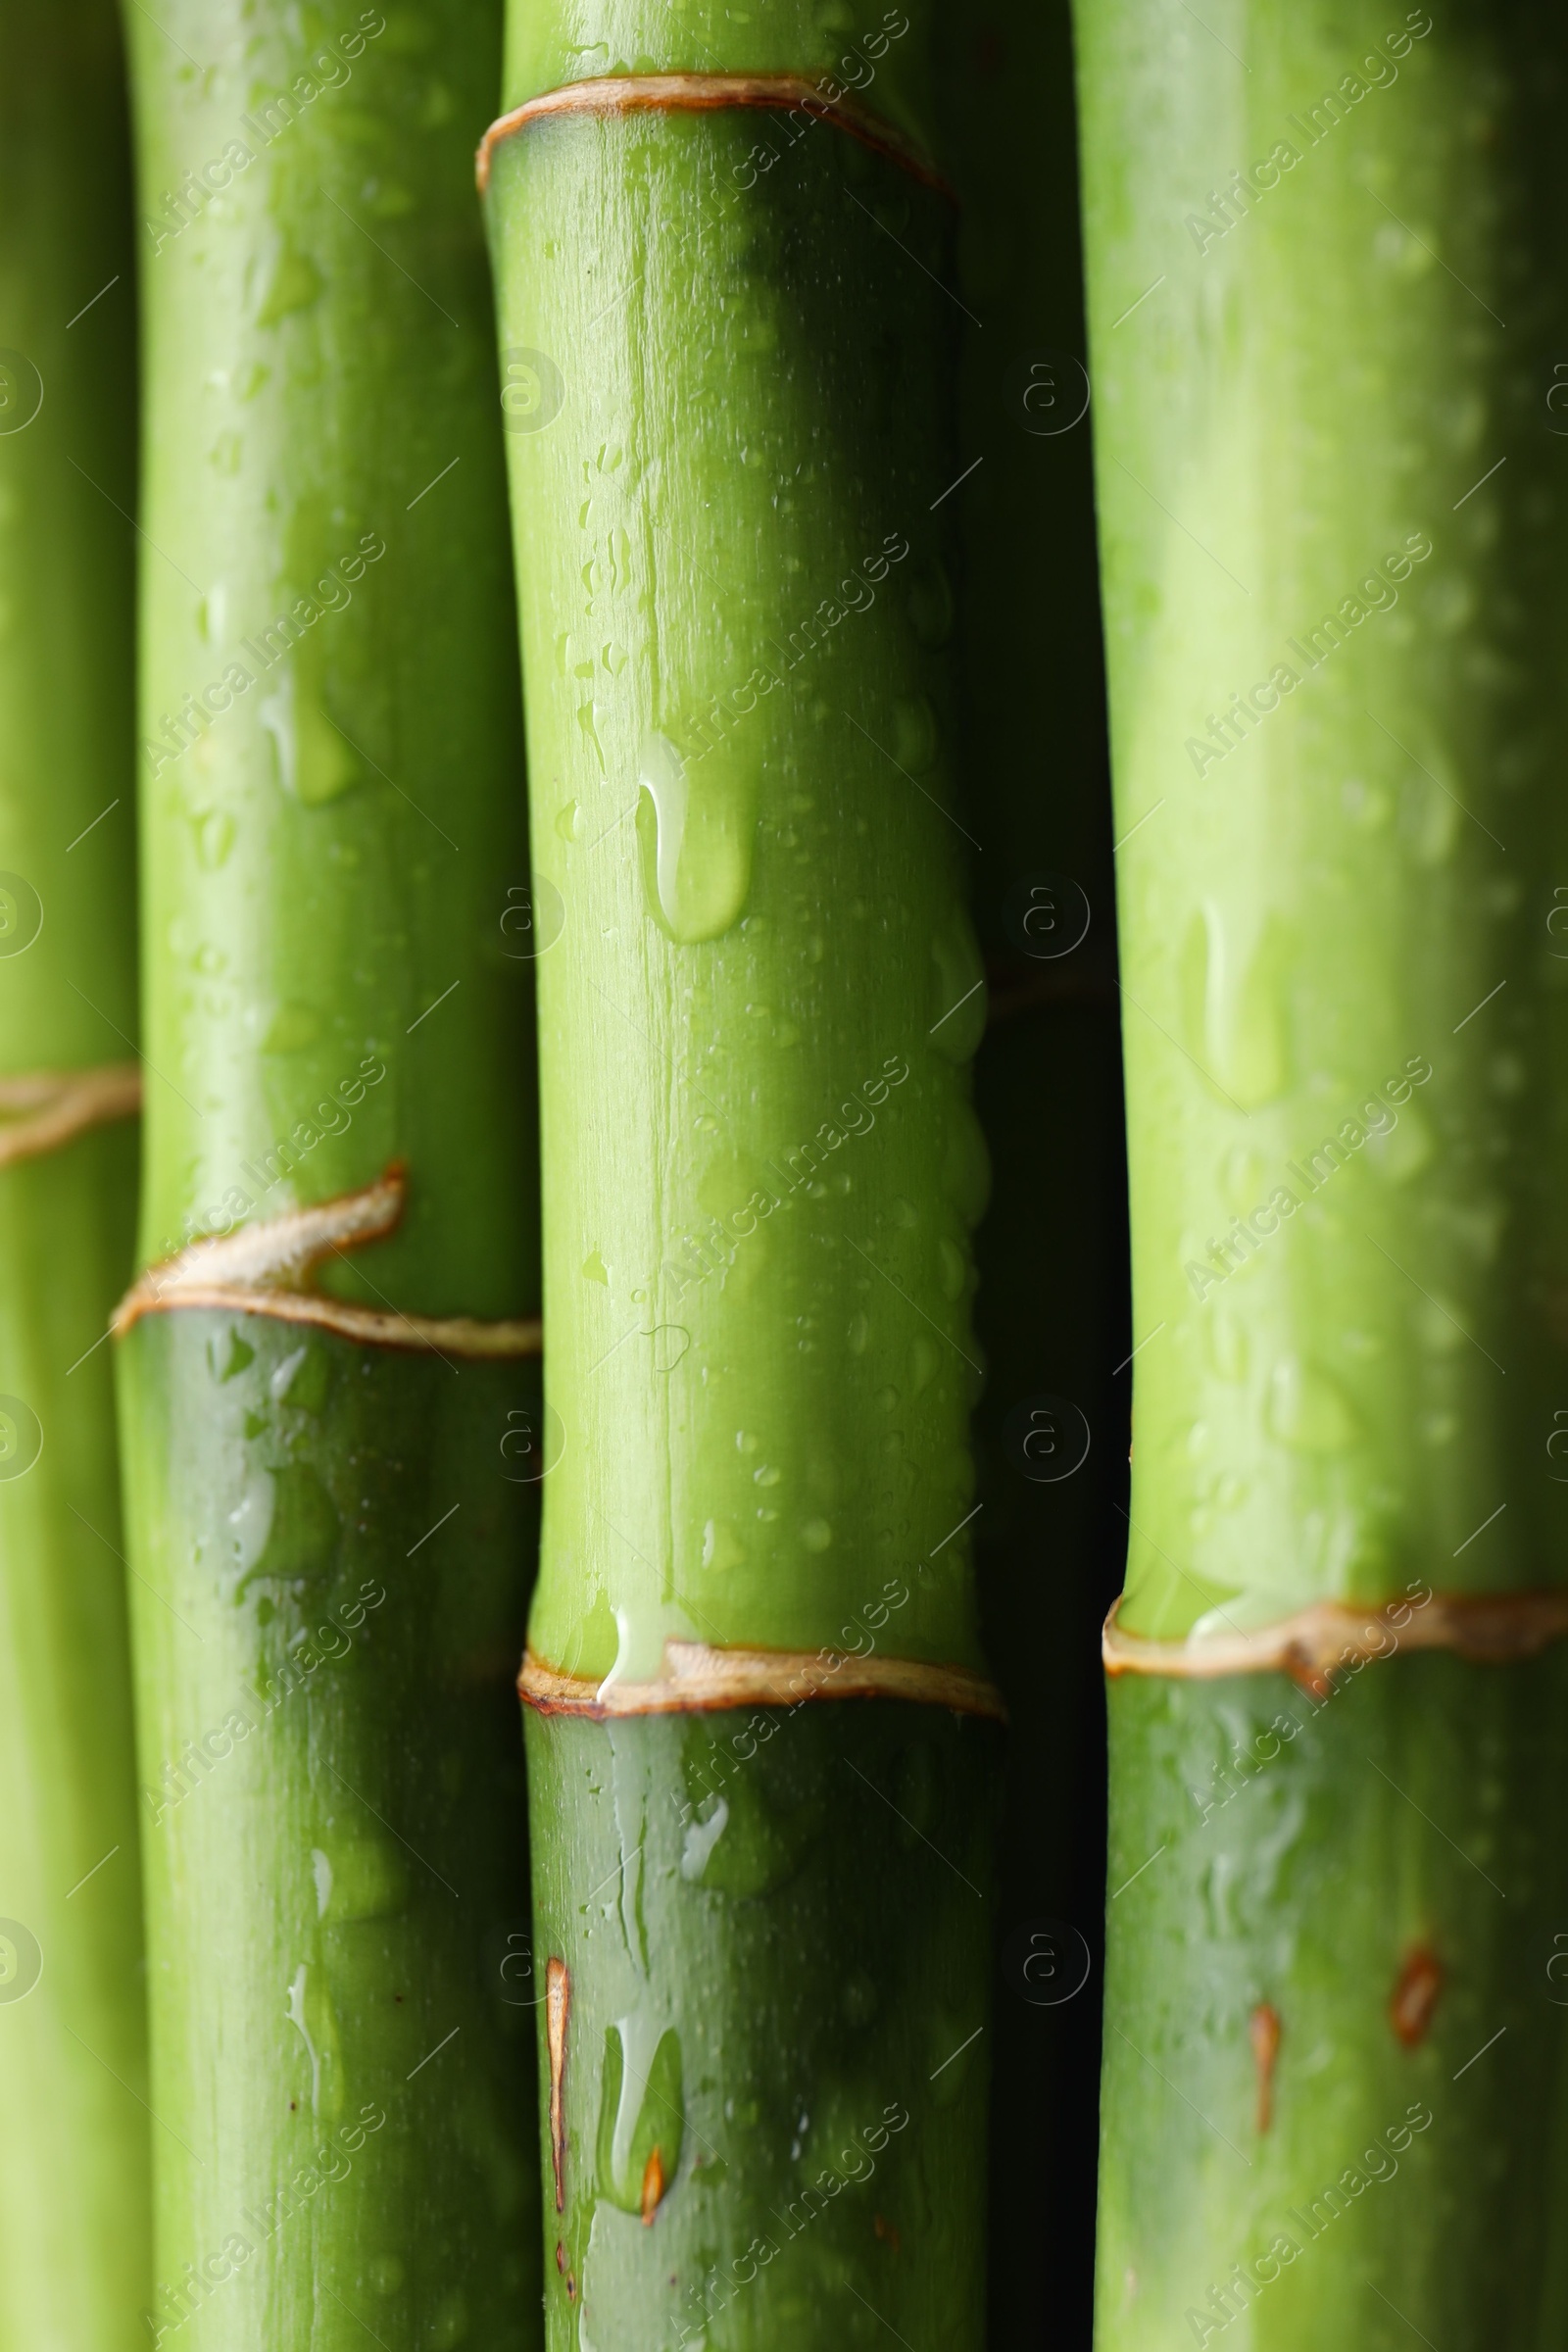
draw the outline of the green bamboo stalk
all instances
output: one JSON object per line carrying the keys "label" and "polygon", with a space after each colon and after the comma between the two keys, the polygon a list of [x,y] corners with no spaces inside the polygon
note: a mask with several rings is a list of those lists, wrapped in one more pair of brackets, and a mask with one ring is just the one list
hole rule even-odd
{"label": "green bamboo stalk", "polygon": [[[994,1194],[978,1235],[976,1321],[988,1374],[974,1428],[984,1513],[976,1523],[983,1628],[1009,1712],[1005,1814],[999,1848],[990,2212],[989,2326],[996,2343],[1086,2342],[1091,2331],[1104,1832],[1104,1745],[1097,1634],[1119,1578],[1126,1464],[1112,1434],[1125,1414],[1125,1198],[1103,668],[1095,579],[1093,484],[1068,0],[988,0],[942,15],[939,85],[961,201],[961,463],[982,460],[954,501],[964,542],[959,608],[966,821],[983,847],[974,861],[976,918],[992,987],[992,1018],[975,1062],[976,1106],[993,1151]],[[1067,1406],[1054,1458],[1026,1453],[1031,1411],[1056,1409]],[[1046,728],[1037,694],[998,690],[1000,681],[1038,677],[1051,707]]]}
{"label": "green bamboo stalk", "polygon": [[[982,2328],[987,1859],[994,1727],[945,1703],[830,1695],[899,1660],[959,1670],[966,1705],[983,1696],[969,1585],[970,1228],[984,1198],[985,1156],[966,1088],[984,999],[952,827],[951,586],[942,564],[952,296],[947,199],[890,157],[781,98],[770,111],[556,113],[494,144],[490,178],[528,709],[535,884],[561,927],[540,971],[548,1382],[555,1445],[526,1688],[579,1712],[528,1711],[536,1938],[554,1995],[545,2021],[547,2333],[552,2345],[870,2345],[886,2329],[972,2346]],[[605,72],[838,75],[895,135],[920,136],[927,75],[925,13],[890,11],[856,44],[804,6],[761,9],[743,22],[710,8],[624,13],[598,42],[551,8],[512,11],[508,106]],[[684,1672],[733,1673],[744,1656],[769,1674],[749,1704],[704,1711]],[[828,1668],[821,1701],[792,1656],[852,1649],[871,1666]]]}
{"label": "green bamboo stalk", "polygon": [[13,1160],[29,1112],[17,1078],[128,1062],[135,1026],[131,867],[132,571],[124,513],[134,502],[127,137],[118,29],[110,0],[62,13],[35,0],[0,7],[0,1062],[8,1117],[0,1140],[0,2347],[129,2352],[148,2270],[145,2029],[129,1679],[108,1354],[93,1348],[130,1262],[135,1186],[135,1131],[125,1116]]}
{"label": "green bamboo stalk", "polygon": [[[1117,3],[1078,14],[1102,521],[1122,875],[1138,1391],[1125,1632],[1200,1647],[1341,1600],[1353,1654],[1309,1691],[1275,1670],[1205,1680],[1133,1673],[1112,1683],[1111,1895],[1099,2308],[1104,2352],[1228,2337],[1259,2348],[1559,2342],[1568,2313],[1560,2114],[1564,2043],[1553,1937],[1567,1917],[1564,1651],[1490,1665],[1434,1641],[1451,1610],[1562,1584],[1562,1003],[1553,895],[1563,842],[1555,765],[1562,569],[1550,523],[1561,481],[1551,364],[1564,333],[1562,207],[1551,186],[1562,28],[1531,7],[1369,19],[1326,0],[1287,12],[1234,0],[1198,22]],[[1550,1601],[1504,1611],[1549,1633]]]}
{"label": "green bamboo stalk", "polygon": [[412,1317],[514,1317],[535,1294],[525,840],[492,324],[470,158],[500,61],[500,12],[438,0],[368,10],[307,46],[294,8],[182,1],[129,18],[140,167],[148,356],[142,698],[148,1107],[142,1259],[360,1190],[401,1165],[408,1209],[394,1238],[330,1256],[322,1292],[388,1317],[390,1346],[227,1306],[147,1312],[122,1342],[152,1990],[158,2283],[150,2332],[246,2352],[346,2352],[371,2335],[392,2345],[526,2347],[535,2341],[538,2275],[524,1810],[510,1700],[526,1596],[537,1366],[473,1360],[451,1334],[420,1351]]}

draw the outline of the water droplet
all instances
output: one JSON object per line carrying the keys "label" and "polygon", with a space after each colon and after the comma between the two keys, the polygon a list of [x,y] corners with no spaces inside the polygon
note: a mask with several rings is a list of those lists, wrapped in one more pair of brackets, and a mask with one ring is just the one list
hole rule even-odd
{"label": "water droplet", "polygon": [[1290,1068],[1283,992],[1289,945],[1283,927],[1269,916],[1250,954],[1246,953],[1213,901],[1192,922],[1182,959],[1183,1009],[1194,1054],[1214,1085],[1240,1107],[1250,1112],[1278,1098],[1288,1083]]}
{"label": "water droplet", "polygon": [[909,611],[916,637],[926,647],[935,648],[945,644],[951,634],[955,612],[955,601],[948,573],[939,560],[929,559],[921,563],[911,578],[909,590]]}
{"label": "water droplet", "polygon": [[240,1571],[233,1592],[237,1602],[252,1583],[264,1579],[284,1581],[324,1575],[333,1562],[341,1531],[337,1511],[316,1471],[307,1464],[294,1463],[253,1473],[238,1505],[228,1516],[232,1555]]}
{"label": "water droplet", "polygon": [[325,1398],[330,1377],[326,1351],[307,1342],[283,1358],[270,1375],[270,1390],[274,1402],[286,1401],[298,1410],[317,1411]]}
{"label": "water droplet", "polygon": [[940,1286],[944,1295],[949,1300],[956,1300],[964,1292],[968,1278],[969,1264],[965,1253],[949,1238],[943,1236],[938,1245]]}
{"label": "water droplet", "polygon": [[932,942],[933,971],[929,1042],[940,1054],[957,1064],[972,1057],[987,1022],[987,1000],[982,963],[971,926],[963,909],[955,906],[937,927]]}
{"label": "water droplet", "polygon": [[681,2048],[673,2027],[660,2033],[655,2021],[636,2013],[607,2028],[596,2153],[600,2191],[621,2210],[651,2219],[678,2169],[684,2134]]}
{"label": "water droplet", "polygon": [[309,2055],[312,2077],[311,2104],[313,2113],[318,2113],[321,2069],[320,2056],[312,2037],[306,2013],[305,2000],[309,1973],[307,1965],[302,1962],[288,1990],[286,2013],[289,2021],[300,2033]]}
{"label": "water droplet", "polygon": [[1451,1305],[1435,1297],[1433,1300],[1417,1307],[1416,1321],[1423,1347],[1429,1353],[1442,1355],[1454,1352],[1462,1344],[1465,1336]]}
{"label": "water droplet", "polygon": [[670,935],[681,944],[695,944],[722,936],[742,915],[750,888],[756,816],[756,776],[742,765],[733,747],[721,741],[688,762],[665,737],[652,733],[645,741],[640,765],[637,824],[642,845],[645,879],[652,908]]}
{"label": "water droplet", "polygon": [[295,1000],[285,1000],[274,1007],[260,1045],[260,1051],[268,1055],[298,1052],[316,1043],[320,1033],[320,1016],[315,1007]]}
{"label": "water droplet", "polygon": [[821,1553],[830,1548],[833,1541],[833,1531],[829,1522],[819,1517],[806,1523],[801,1530],[801,1539],[805,1548],[813,1553]]}
{"label": "water droplet", "polygon": [[1238,1146],[1226,1153],[1221,1172],[1222,1195],[1230,1209],[1244,1217],[1265,1197],[1264,1188],[1267,1167],[1261,1153],[1250,1147]]}
{"label": "water droplet", "polygon": [[341,2052],[337,2021],[321,1971],[301,1963],[287,1990],[286,2017],[301,2034],[311,2065],[311,2112],[326,2121],[337,2117],[343,2102]]}
{"label": "water droplet", "polygon": [[372,1831],[334,1836],[330,1848],[312,1852],[319,1916],[336,1924],[401,1917],[409,1907],[410,1874],[406,1857],[392,1839]]}
{"label": "water droplet", "polygon": [[710,1855],[728,1821],[729,1809],[727,1801],[718,1796],[707,1821],[693,1820],[686,1829],[680,1865],[682,1877],[689,1882],[700,1883]]}
{"label": "water droplet", "polygon": [[1334,1452],[1348,1445],[1355,1435],[1355,1419],[1345,1394],[1327,1375],[1301,1359],[1286,1356],[1276,1363],[1271,1377],[1266,1416],[1270,1434],[1297,1451]]}
{"label": "water droplet", "polygon": [[953,1105],[942,1178],[943,1190],[966,1227],[973,1227],[983,1214],[989,1199],[991,1170],[989,1152],[978,1118],[969,1102],[960,1100]]}
{"label": "water droplet", "polygon": [[1407,1183],[1429,1164],[1436,1148],[1431,1127],[1412,1102],[1397,1112],[1397,1123],[1384,1132],[1369,1137],[1366,1149],[1369,1161],[1386,1180],[1394,1184]]}
{"label": "water droplet", "polygon": [[281,675],[276,690],[258,707],[259,719],[273,741],[275,780],[283,791],[307,807],[318,807],[334,799],[362,780],[363,770],[357,755],[339,730],[333,726],[313,695],[298,690],[292,668]]}
{"label": "water droplet", "polygon": [[208,809],[192,816],[191,820],[197,862],[203,871],[212,872],[220,869],[232,850],[236,830],[233,817],[227,811]]}
{"label": "water droplet", "polygon": [[847,1334],[847,1344],[851,1354],[860,1355],[864,1352],[870,1334],[869,1318],[862,1312],[858,1312],[852,1317]]}
{"label": "water droplet", "polygon": [[561,838],[569,844],[579,838],[581,829],[581,812],[579,804],[574,798],[567,801],[557,813],[554,827]]}
{"label": "water droplet", "polygon": [[703,1567],[711,1571],[721,1573],[744,1563],[747,1554],[735,1538],[727,1522],[710,1518],[705,1525],[702,1554]]}
{"label": "water droplet", "polygon": [[602,1254],[598,1250],[593,1250],[583,1261],[580,1271],[584,1277],[608,1288],[611,1279]]}
{"label": "water droplet", "polygon": [[210,1342],[209,1355],[216,1376],[221,1383],[231,1379],[254,1361],[255,1350],[232,1326]]}
{"label": "water droplet", "polygon": [[277,259],[257,316],[257,324],[264,327],[275,324],[284,318],[315,303],[321,291],[323,282],[313,262],[286,242]]}

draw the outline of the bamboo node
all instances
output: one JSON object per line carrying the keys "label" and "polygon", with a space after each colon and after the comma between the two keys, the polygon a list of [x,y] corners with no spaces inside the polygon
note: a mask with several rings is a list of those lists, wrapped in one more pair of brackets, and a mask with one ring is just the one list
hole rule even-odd
{"label": "bamboo node", "polygon": [[0,1078],[0,1169],[55,1152],[89,1130],[138,1114],[142,1101],[141,1072],[137,1062],[123,1062],[77,1070],[27,1072]]}
{"label": "bamboo node", "polygon": [[433,1318],[341,1301],[310,1287],[316,1268],[331,1255],[392,1234],[402,1219],[407,1194],[406,1173],[396,1163],[368,1187],[219,1236],[198,1240],[173,1257],[147,1268],[124,1296],[110,1325],[120,1339],[145,1314],[199,1307],[254,1314],[321,1329],[361,1344],[484,1360],[502,1360],[538,1355],[543,1344],[539,1318],[488,1321],[463,1316]]}
{"label": "bamboo node", "polygon": [[956,1712],[1005,1722],[1007,1716],[1000,1693],[984,1675],[968,1668],[826,1650],[797,1651],[721,1647],[670,1639],[664,1642],[663,1673],[655,1680],[638,1684],[579,1678],[564,1674],[527,1651],[517,1685],[521,1699],[540,1713],[605,1718],[729,1710],[750,1706],[796,1707],[814,1700],[887,1698],[942,1706]]}
{"label": "bamboo node", "polygon": [[1449,1650],[1475,1663],[1505,1664],[1529,1660],[1568,1634],[1568,1590],[1542,1590],[1508,1593],[1436,1593],[1425,1588],[1423,1598],[1404,1597],[1370,1605],[1332,1600],[1314,1603],[1267,1626],[1172,1641],[1151,1639],[1124,1632],[1117,1622],[1121,1597],[1111,1606],[1102,1634],[1102,1660],[1108,1677],[1137,1674],[1184,1679],[1211,1679],[1249,1673],[1285,1672],[1316,1696],[1325,1696],[1340,1670],[1356,1671],[1369,1660],[1389,1658],[1400,1650]]}
{"label": "bamboo node", "polygon": [[476,155],[476,179],[481,196],[488,193],[494,152],[506,140],[541,121],[569,114],[704,113],[740,109],[770,112],[799,110],[829,123],[954,202],[956,193],[912,138],[866,107],[846,88],[834,92],[824,86],[832,76],[814,82],[800,74],[669,74],[595,76],[544,91],[502,117],[485,132]]}

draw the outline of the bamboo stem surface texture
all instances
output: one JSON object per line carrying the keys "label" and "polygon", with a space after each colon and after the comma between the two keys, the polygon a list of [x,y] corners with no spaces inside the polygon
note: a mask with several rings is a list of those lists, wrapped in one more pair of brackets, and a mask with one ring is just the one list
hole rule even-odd
{"label": "bamboo stem surface texture", "polygon": [[952,207],[928,159],[928,12],[889,10],[854,44],[817,9],[755,10],[513,10],[504,107],[528,111],[487,146],[528,716],[535,890],[560,926],[539,972],[550,1426],[557,1437],[526,1678],[538,1951],[551,1976],[544,2025],[547,2334],[553,2347],[871,2346],[889,2329],[973,2347],[982,2330],[989,1827],[996,1730],[970,1597],[972,1477],[964,1429],[977,1385],[968,1237],[987,1180],[966,1076],[986,999],[964,902],[966,844],[956,827],[946,533],[954,476]]}
{"label": "bamboo stem surface texture", "polygon": [[1133,1229],[1136,1434],[1127,1587],[1112,1635],[1110,1925],[1098,2309],[1102,2352],[1242,2339],[1263,2352],[1345,2345],[1556,2343],[1568,2322],[1568,2244],[1561,2231],[1568,1659],[1564,1651],[1564,978],[1560,685],[1564,206],[1556,181],[1562,24],[1531,5],[1369,17],[1335,3],[1283,10],[1241,3],[1197,19],[1112,4],[1078,11],[1097,447],[1116,791]]}
{"label": "bamboo stem surface texture", "polygon": [[129,17],[140,165],[146,361],[141,715],[148,1122],[138,1288],[119,1342],[127,1459],[151,1973],[157,2212],[156,2341],[191,2339],[216,2352],[354,2352],[366,2343],[529,2352],[539,2330],[524,1807],[512,1687],[523,1633],[537,1448],[537,1364],[474,1336],[537,1308],[525,814],[492,317],[470,160],[501,64],[500,9],[466,0],[391,0],[327,26],[290,6],[180,1]]}

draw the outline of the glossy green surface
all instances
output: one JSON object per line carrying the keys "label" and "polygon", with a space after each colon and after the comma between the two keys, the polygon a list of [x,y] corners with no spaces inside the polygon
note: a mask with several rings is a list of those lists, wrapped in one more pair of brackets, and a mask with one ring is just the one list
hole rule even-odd
{"label": "glossy green surface", "polygon": [[[1319,1706],[1282,1675],[1201,1684],[1129,1677],[1112,1685],[1111,1953],[1107,1980],[1098,2340],[1102,2352],[1173,2352],[1193,2344],[1244,2344],[1255,2352],[1395,2352],[1421,2337],[1451,2352],[1548,2352],[1568,2325],[1561,2093],[1568,2057],[1568,1869],[1564,1869],[1568,1658],[1560,1648],[1530,1664],[1495,1670],[1430,1653],[1366,1663]],[[1253,2017],[1267,2003],[1279,2021],[1268,2126],[1261,2130]],[[1436,1991],[1419,2037],[1410,1966],[1416,1955]],[[1390,2013],[1403,1979],[1405,2038]]]}
{"label": "glossy green surface", "polygon": [[[984,2292],[987,1885],[997,1731],[932,1708],[852,1703],[682,1718],[528,1719],[536,1950],[565,1959],[571,1980],[564,2065],[564,2159],[557,2206],[548,2115],[544,2120],[547,2341],[559,2352],[640,2346],[729,2352],[906,2342],[978,2343]],[[664,2189],[642,2213],[650,2167]]]}
{"label": "glossy green surface", "polygon": [[[329,1286],[375,1304],[378,1289],[409,1310],[505,1315],[533,1299],[535,1236],[527,1206],[531,1121],[520,1048],[528,1021],[523,795],[489,295],[471,178],[472,144],[489,114],[500,39],[498,12],[427,0],[365,12],[334,41],[299,41],[288,9],[186,4],[159,15],[201,71],[140,15],[133,24],[149,409],[145,430],[141,725],[149,1118],[141,1250],[152,1259],[200,1231],[361,1186],[401,1153],[412,1170],[406,1226],[368,1265],[334,1269]],[[178,226],[183,172],[228,181]],[[307,74],[317,94],[280,110]],[[366,1061],[388,1072],[357,1096]]]}
{"label": "glossy green surface", "polygon": [[[550,122],[501,146],[490,184],[528,710],[536,901],[558,936],[540,963],[547,1379],[554,1446],[533,1649],[572,1674],[628,1682],[658,1674],[666,1639],[979,1663],[969,1570],[967,1413],[978,1384],[967,1235],[985,1200],[986,1158],[966,1088],[985,1000],[951,813],[956,748],[941,501],[956,470],[947,439],[949,220],[940,199],[828,125],[724,113]],[[561,2228],[545,2203],[549,2330],[562,2352],[856,2343],[931,2323],[963,2346],[982,2330],[985,1734],[926,1708],[825,1703],[760,1733],[739,1718],[531,1723],[537,1951],[572,1972]],[[706,68],[801,64],[797,15],[768,9],[711,45]],[[876,2200],[838,2180],[890,2100],[909,2112]],[[741,1737],[741,1776],[715,1786],[699,1769],[713,1742]],[[684,64],[683,36],[646,11],[649,63]],[[790,2206],[826,2167],[821,2212],[791,2235]],[[515,41],[542,57],[552,18],[518,10]],[[885,1799],[931,1829],[936,1854],[907,1836]],[[539,80],[581,70],[561,42]]]}
{"label": "glossy green surface", "polygon": [[965,1420],[977,1387],[967,1233],[985,1199],[986,1153],[968,1102],[967,1061],[984,1021],[984,987],[963,899],[965,845],[944,809],[954,791],[949,586],[933,506],[954,478],[942,409],[950,303],[925,271],[946,270],[943,201],[828,125],[810,125],[762,172],[751,155],[770,118],[732,114],[547,122],[498,150],[490,205],[508,400],[530,753],[536,889],[560,935],[539,963],[549,1398],[563,1454],[548,1482],[533,1648],[570,1673],[638,1679],[658,1672],[664,1639],[816,1649],[901,1576],[911,1595],[879,1646],[914,1658],[976,1662],[964,1520],[973,1503]]}
{"label": "glossy green surface", "polygon": [[[1233,0],[1202,22],[1112,1],[1078,16],[1099,475],[1117,795],[1134,1242],[1137,1439],[1126,1622],[1150,1634],[1269,1619],[1317,1597],[1396,1592],[1416,1573],[1467,1591],[1559,1582],[1568,1490],[1557,1478],[1563,1359],[1561,800],[1553,761],[1564,597],[1559,529],[1568,462],[1551,371],[1563,333],[1564,227],[1551,95],[1565,64],[1561,28],[1531,5],[1371,20],[1339,1],[1287,11]],[[1234,165],[1255,191],[1216,207]]]}
{"label": "glossy green surface", "polygon": [[674,13],[654,0],[551,0],[550,6],[512,6],[508,23],[504,107],[510,109],[542,92],[568,82],[610,74],[664,73],[793,74],[851,92],[873,112],[917,135],[927,129],[932,110],[928,37],[921,11],[887,4],[858,8],[849,0],[762,0],[741,12],[718,0],[698,0]]}
{"label": "glossy green surface", "polygon": [[390,2343],[527,2352],[538,2340],[539,2272],[524,1796],[512,1683],[521,1642],[531,1507],[503,1445],[515,1411],[537,1409],[538,1372],[368,1350],[277,1322],[192,1311],[143,1320],[123,1344],[128,1514],[135,1541],[138,1730],[151,1970],[158,2239],[150,2335],[226,2352],[346,2352],[368,2331]]}
{"label": "glossy green surface", "polygon": [[[144,1253],[364,1184],[400,1159],[410,1188],[402,1233],[330,1268],[327,1286],[404,1311],[514,1315],[537,1305],[523,790],[491,317],[470,159],[500,74],[500,11],[422,3],[368,10],[338,29],[287,8],[185,4],[133,20],[148,352],[142,705],[149,1091]],[[527,1853],[512,1683],[522,1637],[532,1517],[517,1433],[538,1428],[537,1371],[362,1349],[290,1327],[189,1312],[140,1324],[121,1350],[131,1485],[141,1770],[147,1793],[157,2145],[159,2327],[240,2352],[339,2352],[371,2330],[391,2345],[527,2347],[538,2331],[531,2035],[510,1993]],[[176,197],[188,168],[214,192],[182,221]]]}
{"label": "glossy green surface", "polygon": [[[128,1121],[0,1173],[0,2346],[7,2352],[126,2352],[138,2340],[149,2258],[145,2034],[128,1663],[108,1349],[92,1351],[130,1270],[136,1133]],[[134,1032],[131,848],[132,636],[130,534],[116,507],[133,501],[132,308],[124,217],[128,180],[121,57],[108,0],[63,13],[31,3],[0,7],[0,1066],[7,1075],[129,1059]]]}

